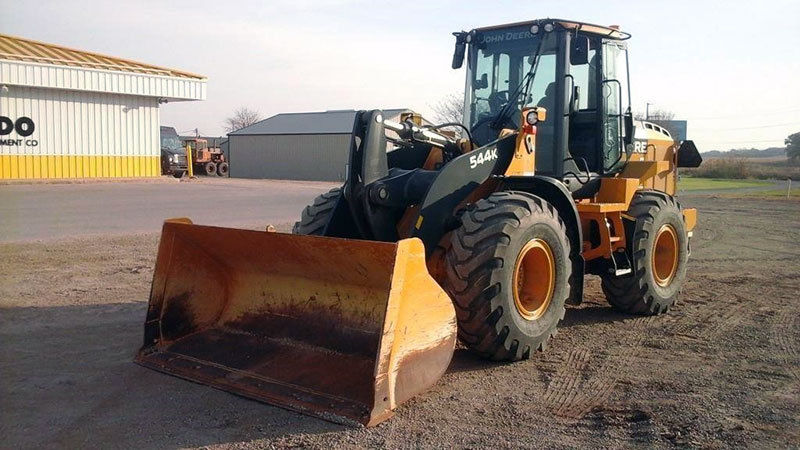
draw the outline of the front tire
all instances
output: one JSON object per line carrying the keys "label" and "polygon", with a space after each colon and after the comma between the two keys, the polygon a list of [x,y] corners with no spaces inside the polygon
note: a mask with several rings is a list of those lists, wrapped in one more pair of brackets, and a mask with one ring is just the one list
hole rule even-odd
{"label": "front tire", "polygon": [[602,275],[602,287],[606,297],[611,305],[622,312],[649,315],[664,313],[673,305],[684,282],[689,251],[687,234],[680,206],[673,196],[657,191],[641,191],[635,195],[628,212],[635,220],[626,222],[626,237],[629,255],[632,255],[632,274],[620,277],[609,274]]}
{"label": "front tire", "polygon": [[307,235],[322,235],[325,227],[329,221],[338,198],[341,194],[341,188],[335,188],[326,193],[316,197],[313,203],[305,207],[301,214],[301,220],[295,223],[292,230],[292,234]]}
{"label": "front tire", "polygon": [[564,317],[566,300],[569,294],[569,279],[571,274],[570,247],[564,224],[554,207],[540,197],[522,192],[510,191],[495,193],[471,206],[461,217],[462,225],[452,233],[451,246],[446,253],[446,289],[456,305],[459,338],[473,351],[486,358],[511,361],[529,358],[532,350],[544,350],[547,341],[556,331],[557,324]]}
{"label": "front tire", "polygon": [[229,165],[228,163],[223,161],[218,164],[216,168],[216,172],[219,177],[228,177],[229,175]]}

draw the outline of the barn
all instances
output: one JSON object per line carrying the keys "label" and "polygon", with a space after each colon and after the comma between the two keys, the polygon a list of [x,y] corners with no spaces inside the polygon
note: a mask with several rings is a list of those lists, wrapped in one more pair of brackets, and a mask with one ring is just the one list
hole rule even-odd
{"label": "barn", "polygon": [[[349,109],[318,112],[281,113],[229,134],[230,176],[241,178],[255,178],[326,181],[344,181],[350,141],[356,110]],[[411,110],[401,109],[383,109],[385,118],[398,121],[400,114]]]}

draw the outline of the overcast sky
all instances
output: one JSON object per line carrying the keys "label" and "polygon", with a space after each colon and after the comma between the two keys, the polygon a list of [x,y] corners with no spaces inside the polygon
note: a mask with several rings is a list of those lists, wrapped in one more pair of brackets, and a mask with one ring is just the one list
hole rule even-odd
{"label": "overcast sky", "polygon": [[265,117],[282,112],[407,107],[429,115],[431,106],[447,94],[463,91],[464,70],[450,70],[454,31],[536,18],[557,17],[608,25],[617,24],[630,33],[631,71],[634,111],[644,111],[645,102],[689,120],[688,132],[702,150],[781,146],[786,135],[800,130],[800,0],[631,2],[627,1],[473,1],[383,2],[363,0],[177,1],[46,1],[26,2],[0,0],[0,32],[198,73],[208,77],[208,100],[201,102],[172,103],[162,106],[161,122],[183,131],[197,128],[206,135],[223,134],[223,119],[239,106],[254,108]]}

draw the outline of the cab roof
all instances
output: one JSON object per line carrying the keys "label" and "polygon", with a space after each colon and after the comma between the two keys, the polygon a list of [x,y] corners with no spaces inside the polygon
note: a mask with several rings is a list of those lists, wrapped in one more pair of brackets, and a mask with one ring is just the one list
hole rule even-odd
{"label": "cab roof", "polygon": [[587,33],[618,40],[627,40],[632,36],[628,33],[620,30],[614,26],[605,26],[588,23],[562,19],[550,18],[544,19],[536,19],[528,21],[517,22],[478,28],[472,31],[486,31],[505,28],[514,26],[529,25],[537,25],[542,26],[547,23],[558,25],[564,29],[581,31]]}

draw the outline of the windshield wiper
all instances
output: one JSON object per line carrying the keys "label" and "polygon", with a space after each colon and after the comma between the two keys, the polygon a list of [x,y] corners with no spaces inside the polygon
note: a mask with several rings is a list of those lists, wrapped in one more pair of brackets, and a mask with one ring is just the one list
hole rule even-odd
{"label": "windshield wiper", "polygon": [[507,103],[503,107],[494,120],[490,124],[491,128],[495,129],[499,129],[505,124],[508,117],[506,117],[511,111],[511,106],[517,103],[519,98],[520,90],[525,86],[524,97],[526,100],[528,95],[537,71],[540,53],[545,36],[541,36],[535,51],[530,55],[533,59],[531,67],[510,96]]}

